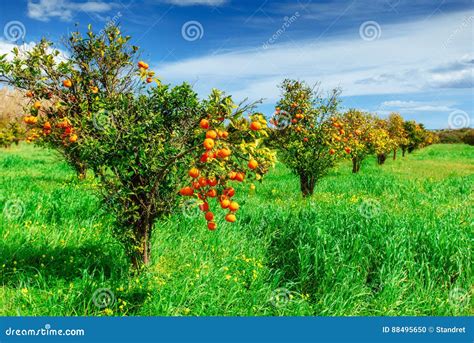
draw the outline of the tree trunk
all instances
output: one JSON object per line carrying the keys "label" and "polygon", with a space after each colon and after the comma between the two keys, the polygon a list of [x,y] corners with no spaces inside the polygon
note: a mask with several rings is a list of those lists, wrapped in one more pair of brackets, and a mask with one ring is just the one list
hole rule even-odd
{"label": "tree trunk", "polygon": [[359,158],[355,157],[353,157],[352,160],[353,165],[352,170],[353,173],[358,173],[360,169],[361,164],[361,160]]}
{"label": "tree trunk", "polygon": [[396,160],[397,150],[398,149],[394,149],[393,152],[393,160]]}
{"label": "tree trunk", "polygon": [[132,251],[130,256],[132,264],[135,270],[140,270],[142,266],[146,266],[150,263],[151,251],[151,246],[150,242],[151,234],[151,229],[152,225],[148,223],[149,224],[143,224],[139,223],[135,228],[135,247]]}
{"label": "tree trunk", "polygon": [[300,186],[303,197],[311,196],[314,192],[315,184],[315,180],[314,176],[308,176],[308,175],[304,173],[300,173]]}
{"label": "tree trunk", "polygon": [[386,155],[384,154],[380,154],[378,155],[377,156],[377,161],[379,165],[383,165],[384,164],[386,159]]}
{"label": "tree trunk", "polygon": [[402,157],[405,157],[406,149],[404,146],[402,149]]}

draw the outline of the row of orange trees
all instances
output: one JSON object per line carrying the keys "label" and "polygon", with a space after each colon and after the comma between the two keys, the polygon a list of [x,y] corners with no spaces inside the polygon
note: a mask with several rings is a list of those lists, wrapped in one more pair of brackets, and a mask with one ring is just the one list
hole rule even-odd
{"label": "row of orange trees", "polygon": [[114,234],[122,243],[134,266],[138,268],[150,260],[150,242],[155,222],[176,209],[180,195],[198,198],[209,230],[217,228],[217,208],[225,212],[221,216],[228,222],[236,222],[239,206],[234,185],[247,180],[260,180],[274,163],[277,150],[281,158],[300,178],[303,195],[312,195],[317,180],[326,174],[342,156],[350,156],[359,169],[363,157],[372,152],[381,156],[400,147],[410,150],[420,145],[411,138],[407,125],[414,125],[417,131],[420,125],[406,123],[398,116],[393,116],[386,122],[354,109],[343,115],[338,113],[339,93],[336,89],[327,100],[302,82],[287,80],[282,83],[283,94],[269,128],[264,114],[255,111],[255,103],[235,104],[231,97],[216,89],[205,99],[201,100],[187,83],[173,87],[161,84],[147,63],[138,60],[138,48],[130,43],[130,37],[122,35],[118,27],[110,26],[96,35],[89,26],[88,33],[73,32],[66,41],[67,56],[62,56],[49,41],[43,40],[28,51],[13,50],[13,58],[8,61],[6,55],[0,57],[0,80],[23,91],[29,100],[24,120],[28,127],[28,140],[58,150],[82,179],[90,170],[98,182],[103,204],[115,217]]}

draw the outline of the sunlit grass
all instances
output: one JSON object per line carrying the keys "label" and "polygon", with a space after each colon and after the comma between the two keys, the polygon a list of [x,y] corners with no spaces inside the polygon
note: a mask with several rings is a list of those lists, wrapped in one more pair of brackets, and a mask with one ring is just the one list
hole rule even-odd
{"label": "sunlit grass", "polygon": [[[298,180],[279,164],[254,191],[243,185],[236,196],[241,204],[237,223],[229,224],[220,219],[218,231],[208,232],[202,216],[185,216],[179,211],[172,217],[156,224],[153,240],[153,260],[148,269],[139,276],[131,275],[122,249],[109,233],[110,219],[100,208],[98,199],[94,194],[94,179],[78,182],[73,172],[54,153],[27,145],[0,150],[0,207],[18,200],[24,212],[18,217],[0,216],[0,315],[463,315],[472,314],[472,200],[474,148],[464,145],[436,145],[378,167],[373,159],[366,160],[359,175],[352,175],[349,163],[343,163],[318,184],[313,198],[304,200],[299,195]],[[110,289],[115,300],[102,309],[94,304],[93,293],[102,288]]]}

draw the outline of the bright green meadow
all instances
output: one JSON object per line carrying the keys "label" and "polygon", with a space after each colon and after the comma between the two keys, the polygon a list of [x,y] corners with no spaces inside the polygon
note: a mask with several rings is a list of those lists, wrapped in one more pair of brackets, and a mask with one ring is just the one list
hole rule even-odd
{"label": "bright green meadow", "polygon": [[215,209],[219,228],[213,232],[207,230],[205,220],[193,206],[178,208],[174,215],[157,223],[154,232],[151,265],[139,275],[132,274],[121,246],[110,234],[111,217],[101,209],[94,178],[78,181],[73,171],[54,152],[24,144],[0,151],[0,315],[26,316],[93,315],[235,316],[302,315],[330,316],[379,315],[473,315],[472,240],[473,236],[472,195],[474,180],[474,148],[467,145],[434,145],[394,161],[390,157],[384,166],[377,166],[373,157],[365,160],[359,175],[352,174],[350,162],[344,162],[318,183],[312,199],[301,199],[298,180],[280,163],[251,191],[248,184],[242,185],[235,196],[241,206],[236,224],[223,222],[223,211]]}

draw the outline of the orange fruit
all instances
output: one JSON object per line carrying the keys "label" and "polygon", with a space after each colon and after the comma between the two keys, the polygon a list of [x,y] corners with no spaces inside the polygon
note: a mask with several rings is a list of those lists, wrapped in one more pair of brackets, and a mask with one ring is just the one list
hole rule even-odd
{"label": "orange fruit", "polygon": [[94,86],[92,87],[91,88],[91,92],[95,94],[97,94],[99,91],[98,87]]}
{"label": "orange fruit", "polygon": [[228,136],[230,134],[226,131],[220,131],[219,133],[219,137],[220,137],[224,139],[226,139]]}
{"label": "orange fruit", "polygon": [[211,189],[205,194],[209,197],[216,197],[217,195],[217,191],[215,189]]}
{"label": "orange fruit", "polygon": [[214,230],[215,230],[217,226],[215,222],[208,222],[207,226],[209,230],[213,231]]}
{"label": "orange fruit", "polygon": [[233,197],[235,194],[235,189],[233,187],[229,187],[224,190],[223,194],[229,197]]}
{"label": "orange fruit", "polygon": [[185,196],[191,196],[194,192],[193,188],[192,188],[188,186],[183,188],[179,190],[180,195]]}
{"label": "orange fruit", "polygon": [[207,153],[203,153],[200,159],[201,164],[202,163],[205,163],[208,159],[209,157]]}
{"label": "orange fruit", "polygon": [[209,210],[209,204],[206,202],[202,203],[204,204],[199,205],[200,210],[204,212],[210,211]]}
{"label": "orange fruit", "polygon": [[40,101],[36,101],[33,106],[34,106],[35,109],[40,109],[41,107],[42,106]]}
{"label": "orange fruit", "polygon": [[241,172],[238,172],[236,175],[235,180],[241,182],[244,180],[245,176],[245,174]]}
{"label": "orange fruit", "polygon": [[221,204],[221,208],[226,209],[224,208],[228,208],[231,202],[229,201],[231,200],[226,199],[222,199],[220,203]]}
{"label": "orange fruit", "polygon": [[229,179],[234,180],[235,180],[235,179],[237,175],[238,174],[234,171],[230,171],[228,175]]}
{"label": "orange fruit", "polygon": [[261,124],[259,122],[253,121],[255,122],[251,122],[250,127],[251,130],[256,131],[260,130],[261,128]]}
{"label": "orange fruit", "polygon": [[344,135],[345,133],[346,132],[342,129],[340,129],[339,132],[340,135]]}
{"label": "orange fruit", "polygon": [[198,189],[202,187],[200,185],[199,182],[195,181],[193,183],[192,182],[193,188],[197,190]]}
{"label": "orange fruit", "polygon": [[233,201],[232,201],[229,206],[230,207],[228,207],[230,211],[234,211],[233,212],[238,210],[239,208],[239,204],[237,202]]}
{"label": "orange fruit", "polygon": [[306,137],[304,137],[303,140],[304,142],[308,142],[308,138]]}
{"label": "orange fruit", "polygon": [[72,143],[76,142],[78,138],[79,137],[75,134],[73,134],[69,137],[69,141]]}
{"label": "orange fruit", "polygon": [[200,122],[200,127],[203,129],[208,129],[210,125],[209,126],[209,121],[206,119],[202,119]]}
{"label": "orange fruit", "polygon": [[347,154],[349,154],[351,151],[352,150],[348,147],[347,147],[344,149]]}
{"label": "orange fruit", "polygon": [[217,137],[217,132],[214,130],[210,130],[206,132],[206,138],[216,139]]}
{"label": "orange fruit", "polygon": [[150,77],[146,78],[146,83],[150,83],[154,80]]}
{"label": "orange fruit", "polygon": [[51,124],[49,122],[45,122],[43,126],[44,129],[46,130],[50,130],[51,128]]}
{"label": "orange fruit", "polygon": [[225,220],[228,222],[231,222],[232,223],[236,221],[236,216],[234,214],[230,213],[225,216]]}
{"label": "orange fruit", "polygon": [[295,116],[296,119],[302,119],[303,117],[304,116],[300,113],[297,113]]}
{"label": "orange fruit", "polygon": [[207,186],[207,181],[205,177],[200,177],[198,181],[199,185],[203,187]]}
{"label": "orange fruit", "polygon": [[329,152],[330,155],[334,155],[335,154],[335,150],[334,149],[330,149]]}
{"label": "orange fruit", "polygon": [[214,218],[214,214],[211,212],[206,212],[205,217],[206,220],[208,221],[212,221]]}
{"label": "orange fruit", "polygon": [[63,83],[64,87],[68,88],[72,87],[72,81],[68,79],[64,80]]}
{"label": "orange fruit", "polygon": [[206,150],[210,150],[213,149],[214,145],[215,144],[213,139],[209,138],[206,138],[203,143],[204,146]]}
{"label": "orange fruit", "polygon": [[25,95],[28,97],[32,98],[34,95],[32,91],[27,91]]}
{"label": "orange fruit", "polygon": [[221,158],[225,158],[231,155],[231,153],[230,149],[224,148],[223,149],[219,149],[217,152],[217,156]]}
{"label": "orange fruit", "polygon": [[212,177],[207,180],[207,184],[212,187],[216,186],[218,182],[218,180],[216,178]]}
{"label": "orange fruit", "polygon": [[149,68],[149,65],[143,61],[139,61],[138,63],[138,67],[142,69],[146,69],[145,70]]}
{"label": "orange fruit", "polygon": [[199,170],[196,168],[191,168],[188,173],[190,177],[191,176],[193,178],[197,178],[199,175]]}
{"label": "orange fruit", "polygon": [[248,167],[253,170],[254,169],[256,169],[258,165],[258,162],[257,161],[252,159],[252,161],[251,159],[248,163]]}

